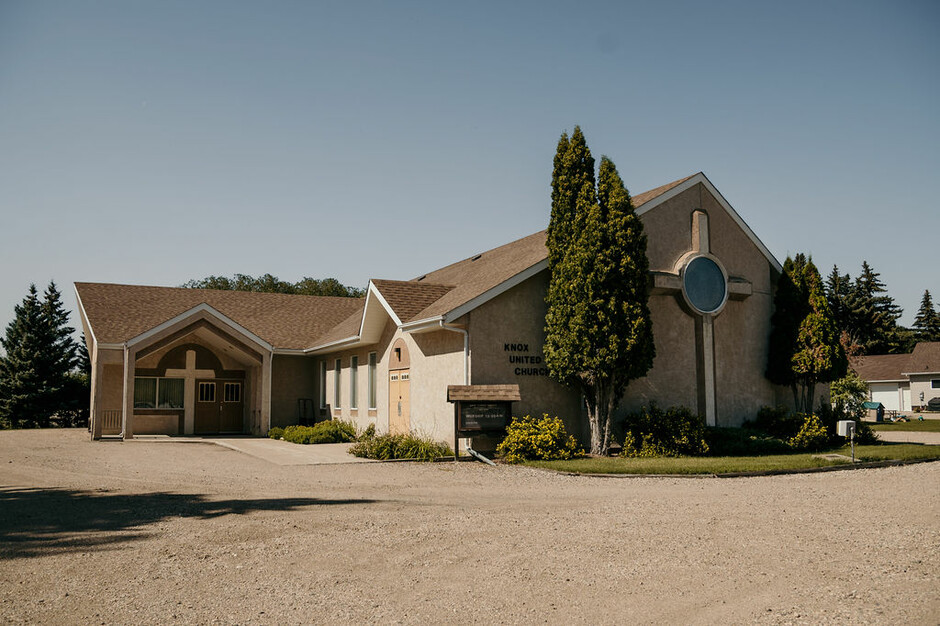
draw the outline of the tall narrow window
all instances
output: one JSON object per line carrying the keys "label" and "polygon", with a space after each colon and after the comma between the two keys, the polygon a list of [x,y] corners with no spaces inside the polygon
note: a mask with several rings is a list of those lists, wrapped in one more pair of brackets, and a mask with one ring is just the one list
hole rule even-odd
{"label": "tall narrow window", "polygon": [[333,406],[337,409],[341,407],[341,359],[336,359],[334,367],[334,402]]}
{"label": "tall narrow window", "polygon": [[368,408],[373,410],[377,408],[376,399],[376,372],[377,356],[376,352],[369,353],[368,374]]}
{"label": "tall narrow window", "polygon": [[327,404],[327,392],[326,388],[327,382],[327,364],[324,360],[320,362],[319,379],[319,405],[321,409],[326,408]]}
{"label": "tall narrow window", "polygon": [[350,364],[350,409],[358,409],[358,356],[352,356]]}

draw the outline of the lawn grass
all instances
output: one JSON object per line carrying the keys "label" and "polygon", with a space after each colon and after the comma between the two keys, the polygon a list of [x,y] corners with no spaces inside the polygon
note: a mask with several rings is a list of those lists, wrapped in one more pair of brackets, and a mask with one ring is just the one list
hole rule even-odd
{"label": "lawn grass", "polygon": [[[565,461],[527,461],[529,466],[560,471],[590,474],[714,474],[795,470],[825,467],[850,463],[849,459],[841,460],[818,459],[819,454],[836,454],[851,455],[850,446],[824,452],[760,456],[716,457],[596,458],[584,458]],[[880,445],[856,446],[856,460],[863,461],[940,459],[940,446],[926,446],[918,444],[886,444]]]}
{"label": "lawn grass", "polygon": [[875,431],[917,432],[940,432],[940,420],[916,420],[908,422],[898,422],[866,423]]}

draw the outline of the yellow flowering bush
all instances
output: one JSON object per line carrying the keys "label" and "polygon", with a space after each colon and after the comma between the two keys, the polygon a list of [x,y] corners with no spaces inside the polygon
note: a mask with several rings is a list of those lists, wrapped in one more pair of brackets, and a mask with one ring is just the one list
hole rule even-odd
{"label": "yellow flowering bush", "polygon": [[517,463],[527,460],[566,460],[583,454],[573,436],[568,435],[561,419],[544,414],[541,418],[535,418],[529,415],[514,418],[508,427],[506,436],[497,448],[498,454],[508,463]]}
{"label": "yellow flowering bush", "polygon": [[806,451],[816,451],[826,448],[829,444],[829,433],[819,417],[814,414],[809,414],[804,417],[803,423],[798,433],[787,441],[788,445],[795,450]]}

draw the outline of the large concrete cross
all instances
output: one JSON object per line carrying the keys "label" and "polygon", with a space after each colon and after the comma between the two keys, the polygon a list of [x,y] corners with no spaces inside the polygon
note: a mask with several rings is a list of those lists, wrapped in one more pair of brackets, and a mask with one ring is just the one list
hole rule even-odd
{"label": "large concrete cross", "polygon": [[742,279],[729,277],[721,261],[711,253],[708,216],[704,211],[696,210],[692,214],[690,249],[678,259],[672,272],[653,272],[653,294],[675,294],[685,311],[696,319],[696,342],[697,386],[699,402],[699,411],[703,413],[709,426],[717,426],[716,361],[714,319],[721,313],[728,299],[744,299],[752,294],[751,282]]}

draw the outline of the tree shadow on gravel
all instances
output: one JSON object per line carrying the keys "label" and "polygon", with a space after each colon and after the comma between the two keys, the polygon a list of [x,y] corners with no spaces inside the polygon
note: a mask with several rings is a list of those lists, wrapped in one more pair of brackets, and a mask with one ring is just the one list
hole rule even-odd
{"label": "tree shadow on gravel", "polygon": [[228,515],[241,515],[255,511],[292,511],[303,507],[375,503],[369,499],[344,499],[290,498],[211,500],[201,495],[158,492],[139,494],[111,494],[108,490],[88,491],[60,489],[0,487],[0,560],[35,557],[67,552],[115,549],[126,543],[146,538],[152,534],[146,531],[147,526],[172,518],[210,519]]}

